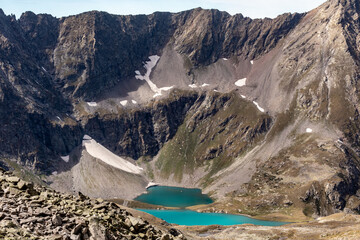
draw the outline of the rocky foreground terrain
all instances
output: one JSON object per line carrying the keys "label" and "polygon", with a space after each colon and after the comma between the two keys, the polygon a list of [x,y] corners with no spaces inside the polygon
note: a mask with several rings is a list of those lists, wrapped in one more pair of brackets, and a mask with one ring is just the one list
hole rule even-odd
{"label": "rocky foreground terrain", "polygon": [[0,239],[50,239],[55,240],[78,239],[91,239],[95,240],[108,239],[159,239],[163,240],[178,239],[186,239],[179,231],[173,228],[166,230],[163,227],[159,228],[152,225],[140,218],[134,216],[123,208],[116,204],[105,201],[101,199],[91,199],[80,193],[76,196],[62,194],[53,190],[28,182],[24,181],[10,173],[0,169],[0,182],[1,186],[0,191]]}
{"label": "rocky foreground terrain", "polygon": [[[0,239],[47,239],[51,240],[82,239],[90,239],[94,240],[109,239],[157,239],[161,240],[202,239],[206,240],[227,239],[309,239],[357,239],[360,235],[360,216],[342,213],[333,215],[308,222],[292,224],[279,227],[272,227],[256,226],[248,224],[228,227],[214,225],[210,226],[195,226],[191,227],[166,225],[160,220],[143,213],[100,199],[92,199],[79,192],[77,196],[60,193],[51,189],[23,180],[13,174],[0,168],[1,197],[0,202]],[[142,217],[134,217],[135,214],[142,215]]]}

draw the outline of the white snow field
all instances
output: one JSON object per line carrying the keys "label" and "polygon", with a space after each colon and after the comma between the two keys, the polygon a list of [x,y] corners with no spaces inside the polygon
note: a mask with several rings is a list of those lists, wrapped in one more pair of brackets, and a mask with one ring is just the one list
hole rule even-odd
{"label": "white snow field", "polygon": [[124,171],[131,173],[137,174],[141,174],[143,170],[143,169],[133,164],[118,156],[114,154],[103,146],[87,135],[85,135],[83,139],[83,146],[85,146],[87,152],[92,156],[102,161],[107,164]]}

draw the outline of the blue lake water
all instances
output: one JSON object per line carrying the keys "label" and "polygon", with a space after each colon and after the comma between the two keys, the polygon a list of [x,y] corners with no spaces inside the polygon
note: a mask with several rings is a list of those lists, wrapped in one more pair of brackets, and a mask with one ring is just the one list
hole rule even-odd
{"label": "blue lake water", "polygon": [[[285,222],[278,222],[257,220],[245,216],[228,214],[212,213],[200,213],[188,210],[164,210],[142,209],[137,209],[150,214],[162,219],[167,222],[182,225],[192,226],[193,225],[232,225],[250,223],[250,224],[266,226],[278,226],[288,224]],[[205,194],[202,194],[201,189],[191,189],[175,187],[161,186],[154,186],[147,189],[147,193],[141,195],[134,199],[138,201],[156,205],[160,205],[169,207],[184,208],[190,206],[202,204],[209,204],[213,202],[211,198]]]}
{"label": "blue lake water", "polygon": [[192,189],[176,187],[160,186],[155,186],[147,189],[147,193],[141,195],[135,198],[134,200],[150,204],[159,205],[170,207],[176,207],[183,208],[196,205],[203,204],[209,204],[213,202],[210,197],[202,193],[200,189]]}
{"label": "blue lake water", "polygon": [[288,223],[286,222],[282,222],[266,221],[254,219],[245,216],[239,215],[226,214],[214,213],[199,213],[194,211],[186,210],[163,210],[141,209],[136,209],[148,213],[169,223],[173,223],[181,225],[191,226],[196,225],[228,225],[245,224],[247,223],[256,225],[269,226],[280,226]]}

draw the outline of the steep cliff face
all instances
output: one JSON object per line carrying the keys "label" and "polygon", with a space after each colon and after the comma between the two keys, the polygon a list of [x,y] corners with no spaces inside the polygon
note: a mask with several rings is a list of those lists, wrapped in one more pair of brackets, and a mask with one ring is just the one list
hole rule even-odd
{"label": "steep cliff face", "polygon": [[196,9],[176,14],[164,13],[155,13],[150,15],[126,16],[111,15],[103,12],[90,12],[65,18],[57,19],[48,15],[35,15],[30,12],[24,13],[17,22],[14,18],[14,23],[23,36],[33,47],[34,52],[37,57],[37,63],[42,65],[51,74],[57,87],[69,97],[80,97],[91,100],[123,81],[134,77],[134,71],[141,68],[142,63],[151,55],[160,54],[166,45],[171,44],[175,50],[188,58],[195,67],[208,65],[215,62],[222,57],[229,57],[242,55],[252,59],[274,48],[279,40],[283,39],[303,16],[299,14],[285,14],[275,19],[253,20],[237,15],[233,17],[226,13],[213,10]]}
{"label": "steep cliff face", "polygon": [[185,118],[189,109],[191,108],[199,97],[199,94],[195,92],[185,92],[176,90],[170,94],[169,98],[160,101],[154,102],[143,108],[121,113],[119,115],[115,114],[96,115],[89,118],[85,124],[84,128],[87,134],[88,134],[98,141],[102,143],[116,154],[121,155],[128,156],[134,159],[138,159],[142,156],[154,157],[166,142],[174,136]]}
{"label": "steep cliff face", "polygon": [[302,14],[283,14],[274,19],[258,19],[254,20],[244,17],[240,14],[232,16],[227,13],[216,10],[205,11],[199,8],[194,10],[178,14],[178,23],[179,27],[174,34],[175,38],[175,49],[178,51],[187,55],[195,65],[207,65],[215,62],[222,57],[230,57],[239,55],[246,56],[249,60],[254,59],[261,55],[268,52],[276,46],[278,42],[282,39],[294,28],[301,18]]}

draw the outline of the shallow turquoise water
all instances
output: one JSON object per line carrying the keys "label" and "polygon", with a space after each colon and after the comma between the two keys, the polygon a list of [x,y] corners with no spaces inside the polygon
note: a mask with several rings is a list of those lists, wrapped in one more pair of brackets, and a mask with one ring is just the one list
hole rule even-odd
{"label": "shallow turquoise water", "polygon": [[155,186],[147,189],[147,193],[139,196],[134,199],[138,201],[143,202],[150,204],[159,205],[170,207],[177,207],[182,208],[195,205],[204,204],[209,204],[213,202],[207,195],[202,193],[200,189],[192,189],[176,187],[160,186]]}
{"label": "shallow turquoise water", "polygon": [[[279,226],[287,223],[285,222],[278,222],[257,220],[241,215],[237,215],[214,213],[200,213],[188,210],[163,210],[139,209],[138,210],[154,215],[156,217],[160,218],[169,223],[173,223],[177,224],[190,226],[195,225],[232,225],[249,223],[251,224],[267,226]],[[171,207],[184,208],[190,206],[201,204],[209,204],[213,202],[207,195],[201,193],[201,189],[191,189],[175,187],[161,186],[156,186],[148,188],[147,193],[138,196],[135,200],[151,204],[166,206]]]}
{"label": "shallow turquoise water", "polygon": [[250,223],[250,224],[266,226],[278,226],[283,225],[288,223],[286,222],[281,222],[265,221],[253,219],[245,216],[237,215],[226,214],[214,213],[199,213],[194,211],[186,210],[163,210],[141,209],[136,209],[148,213],[156,217],[160,218],[169,223],[174,223],[176,224],[189,226],[196,225],[232,225]]}

